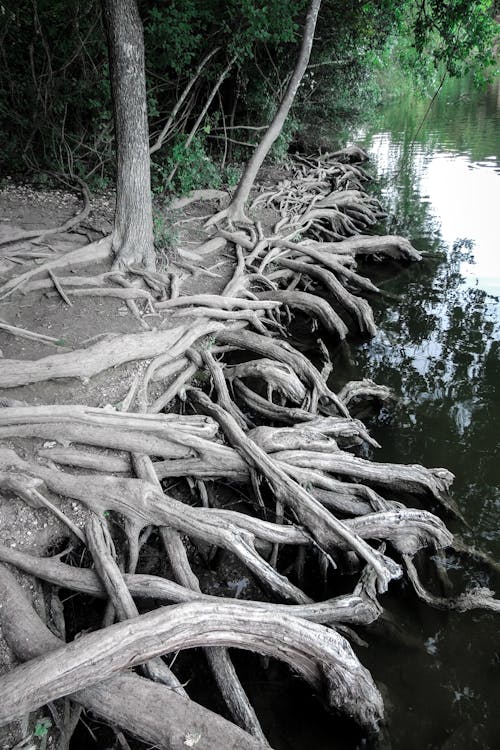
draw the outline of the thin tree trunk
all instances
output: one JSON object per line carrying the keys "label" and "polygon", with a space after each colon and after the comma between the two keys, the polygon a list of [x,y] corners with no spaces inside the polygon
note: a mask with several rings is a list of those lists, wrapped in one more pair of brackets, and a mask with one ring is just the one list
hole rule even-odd
{"label": "thin tree trunk", "polygon": [[111,85],[113,102],[117,161],[117,199],[113,240],[113,248],[116,254],[116,262],[119,266],[144,265],[150,269],[155,267],[149,149],[145,76],[143,28],[135,0],[102,0],[102,4],[108,43]]}
{"label": "thin tree trunk", "polygon": [[212,57],[219,51],[220,47],[215,47],[204,57],[198,66],[194,74],[184,89],[181,95],[174,106],[161,132],[155,142],[150,149],[150,154],[154,153],[160,149],[166,136],[171,128],[178,113],[182,105],[189,94],[192,88],[199,78],[202,70]]}
{"label": "thin tree trunk", "polygon": [[232,201],[226,209],[210,219],[207,225],[211,225],[225,218],[235,221],[248,221],[245,215],[244,208],[260,168],[269,151],[281,132],[284,123],[295,98],[298,89],[309,62],[321,0],[311,0],[308,10],[299,54],[293,74],[287,86],[285,93],[271,124],[247,164]]}

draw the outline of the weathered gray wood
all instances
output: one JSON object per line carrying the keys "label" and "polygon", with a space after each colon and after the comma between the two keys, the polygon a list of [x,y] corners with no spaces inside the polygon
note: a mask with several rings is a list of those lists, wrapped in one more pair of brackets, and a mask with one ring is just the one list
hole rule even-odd
{"label": "weathered gray wood", "polygon": [[[369,624],[379,617],[381,609],[375,598],[368,596],[361,589],[359,593],[348,594],[323,601],[300,605],[273,603],[248,600],[240,600],[241,606],[255,607],[262,611],[284,612],[314,622],[333,625],[337,623],[356,624]],[[106,593],[99,578],[94,571],[64,564],[53,558],[42,558],[29,555],[16,549],[0,544],[0,561],[8,563],[51,584],[104,599]],[[163,603],[177,603],[197,601],[232,603],[232,599],[204,594],[199,590],[157,576],[125,573],[123,579],[132,596],[141,599],[151,599]]]}
{"label": "weathered gray wood", "polygon": [[[214,750],[215,746],[230,750],[263,750],[268,747],[217,714],[163,686],[144,679],[129,671],[125,671],[71,694],[71,699],[112,725],[117,725],[133,736],[162,750],[184,750],[188,736],[201,736],[197,746],[202,750]],[[28,661],[62,647],[64,643],[51,633],[35,612],[25,593],[11,574],[4,566],[0,566],[0,626],[9,646],[22,661]]]}
{"label": "weathered gray wood", "polygon": [[390,580],[400,577],[401,569],[395,562],[373,549],[356,535],[351,533],[345,524],[323,508],[317,500],[299,484],[289,477],[277,461],[266,453],[243,432],[233,418],[220,407],[216,405],[201,391],[190,389],[189,396],[199,409],[218,421],[231,444],[243,455],[248,463],[258,472],[265,476],[272,488],[276,498],[293,509],[297,516],[322,547],[327,550],[332,550],[339,538],[344,539],[350,547],[374,567],[378,578],[379,591],[386,591]]}
{"label": "weathered gray wood", "polygon": [[295,670],[317,691],[323,694],[326,703],[330,708],[344,712],[369,730],[375,730],[384,713],[382,699],[369,673],[359,662],[347,641],[334,630],[281,613],[267,614],[253,611],[239,604],[208,604],[204,602],[194,602],[166,607],[87,635],[44,656],[36,658],[0,678],[0,725],[18,719],[48,702],[91,686],[114,675],[122,669],[143,663],[154,656],[200,646],[227,646],[251,650],[283,660]]}
{"label": "weathered gray wood", "polygon": [[[88,548],[92,556],[96,570],[119,620],[126,620],[139,616],[139,611],[125,583],[121,572],[117,564],[113,541],[105,524],[95,513],[91,513],[86,523],[85,530]],[[156,682],[161,682],[170,687],[181,696],[188,697],[186,692],[178,679],[160,657],[155,657],[142,666],[145,674]]]}
{"label": "weathered gray wood", "polygon": [[53,379],[68,377],[84,379],[110,368],[131,361],[135,361],[154,357],[168,349],[172,351],[172,357],[180,355],[199,338],[220,329],[221,324],[214,321],[200,321],[197,325],[179,326],[169,330],[120,335],[106,341],[102,341],[83,349],[47,356],[35,361],[3,359],[0,371],[0,387],[6,388]]}
{"label": "weathered gray wood", "polygon": [[330,390],[313,364],[303,355],[286,342],[273,340],[261,335],[245,330],[236,332],[225,329],[217,332],[216,336],[218,343],[233,345],[241,349],[248,349],[261,355],[290,365],[298,376],[317,390],[319,396],[332,403],[343,416],[349,417],[348,411],[342,402],[338,399],[337,395]]}
{"label": "weathered gray wood", "polygon": [[319,320],[328,332],[337,334],[341,341],[345,339],[348,332],[347,327],[340,317],[333,309],[327,301],[316,295],[299,291],[277,290],[269,292],[261,292],[257,295],[259,300],[276,300],[287,306],[296,308],[304,311],[312,317]]}
{"label": "weathered gray wood", "polygon": [[[245,528],[223,520],[216,510],[193,508],[159,492],[155,486],[146,481],[112,476],[79,475],[71,474],[20,459],[15,452],[7,449],[0,449],[0,469],[5,468],[10,471],[19,471],[43,480],[50,489],[59,494],[76,499],[98,514],[113,510],[124,516],[131,525],[138,529],[151,524],[169,526],[200,540],[228,549],[238,556],[247,567],[278,595],[294,602],[305,603],[311,600],[303,592],[278,572],[257,553],[255,546],[255,536]],[[248,517],[243,514],[236,514],[244,523],[248,524]]]}

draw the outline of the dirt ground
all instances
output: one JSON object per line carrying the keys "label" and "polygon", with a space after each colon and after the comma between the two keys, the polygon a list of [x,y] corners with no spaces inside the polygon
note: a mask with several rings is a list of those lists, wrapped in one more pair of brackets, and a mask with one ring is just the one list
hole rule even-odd
{"label": "dirt ground", "polygon": [[[57,344],[26,339],[0,328],[0,369],[2,358],[17,360],[35,359],[80,348],[103,336],[137,332],[143,329],[122,300],[95,297],[73,298],[71,309],[55,289],[26,292],[19,291],[0,301],[0,322],[56,338]],[[0,406],[11,405],[13,401],[31,404],[83,404],[91,406],[118,405],[125,397],[138,370],[144,370],[148,362],[141,361],[110,369],[86,381],[69,378],[0,390]],[[21,231],[58,226],[79,211],[80,201],[76,195],[58,189],[42,190],[26,185],[16,185],[7,179],[0,191],[0,241],[17,236]],[[94,200],[89,218],[75,233],[51,236],[42,244],[24,242],[0,246],[0,283],[23,271],[30,265],[29,255],[35,250],[42,255],[40,262],[60,252],[73,250],[109,233],[112,227],[114,196],[109,193]],[[49,510],[32,508],[12,496],[0,496],[0,543],[29,553],[41,555],[64,546],[68,531]],[[196,217],[210,214],[218,207],[210,203],[197,203],[163,217],[173,228],[176,246],[188,249],[207,237]],[[174,268],[181,279],[181,293],[219,291],[230,276],[233,263],[230,253],[206,263],[218,265],[211,275],[194,275],[181,265]],[[2,440],[2,446],[14,448],[24,458],[34,456],[40,447],[53,447],[54,442],[34,439]],[[17,570],[15,574],[41,613],[47,606],[41,586]],[[59,506],[68,518],[81,529],[84,525],[87,513],[79,503],[66,500]],[[11,750],[23,734],[21,726],[0,729],[0,750]],[[0,674],[13,668],[15,659],[0,635]],[[96,264],[73,270],[78,275],[97,275],[111,269],[107,264]],[[162,249],[161,265],[181,260],[175,251]],[[150,320],[152,329],[158,321]]]}

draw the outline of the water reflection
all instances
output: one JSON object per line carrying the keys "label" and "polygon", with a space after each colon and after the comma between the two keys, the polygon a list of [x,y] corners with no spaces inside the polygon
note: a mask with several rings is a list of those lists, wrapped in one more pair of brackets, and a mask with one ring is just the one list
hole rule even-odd
{"label": "water reflection", "polygon": [[[409,98],[395,102],[383,111],[371,129],[358,134],[374,158],[384,203],[391,210],[384,229],[411,237],[421,250],[446,254],[446,261],[431,259],[396,276],[375,270],[384,289],[402,296],[398,302],[377,301],[376,318],[381,331],[373,341],[353,351],[355,361],[348,376],[367,376],[393,387],[402,398],[398,409],[375,424],[375,436],[383,446],[375,459],[445,466],[456,474],[455,496],[470,526],[462,535],[500,559],[500,472],[498,426],[500,404],[500,80],[484,92],[475,92],[467,81],[449,83],[435,103],[425,123],[415,136],[428,103]],[[405,626],[419,634],[428,655],[396,654],[379,649],[371,655],[373,672],[386,683],[394,706],[387,748],[496,748],[500,746],[498,656],[498,627],[490,614],[442,615],[419,607],[416,618],[413,607],[394,603]],[[473,582],[495,586],[486,573],[472,569],[464,573]]]}

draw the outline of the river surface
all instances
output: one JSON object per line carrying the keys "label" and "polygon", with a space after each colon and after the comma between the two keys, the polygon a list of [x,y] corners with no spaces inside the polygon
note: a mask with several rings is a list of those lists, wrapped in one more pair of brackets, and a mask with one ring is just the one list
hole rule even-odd
{"label": "river surface", "polygon": [[[441,92],[415,138],[428,103],[411,97],[395,100],[380,112],[376,123],[356,135],[371,155],[380,184],[382,202],[389,212],[385,230],[409,237],[418,249],[446,256],[444,261],[429,260],[382,279],[383,289],[401,298],[375,306],[379,333],[370,343],[352,350],[351,376],[367,376],[391,387],[400,398],[399,406],[375,424],[372,432],[382,446],[373,459],[447,467],[457,476],[452,492],[469,526],[452,525],[453,531],[500,561],[500,460],[499,441],[500,385],[500,80],[484,91],[475,91],[470,81],[450,81]],[[363,660],[387,689],[390,705],[386,746],[404,750],[435,748],[460,750],[500,748],[500,645],[498,616],[477,611],[469,614],[439,613],[409,601],[404,605],[388,602],[403,628],[425,647],[411,650],[378,643]],[[476,583],[498,589],[499,580],[472,564],[454,573],[457,587]],[[449,568],[460,567],[457,561],[449,560]]]}

